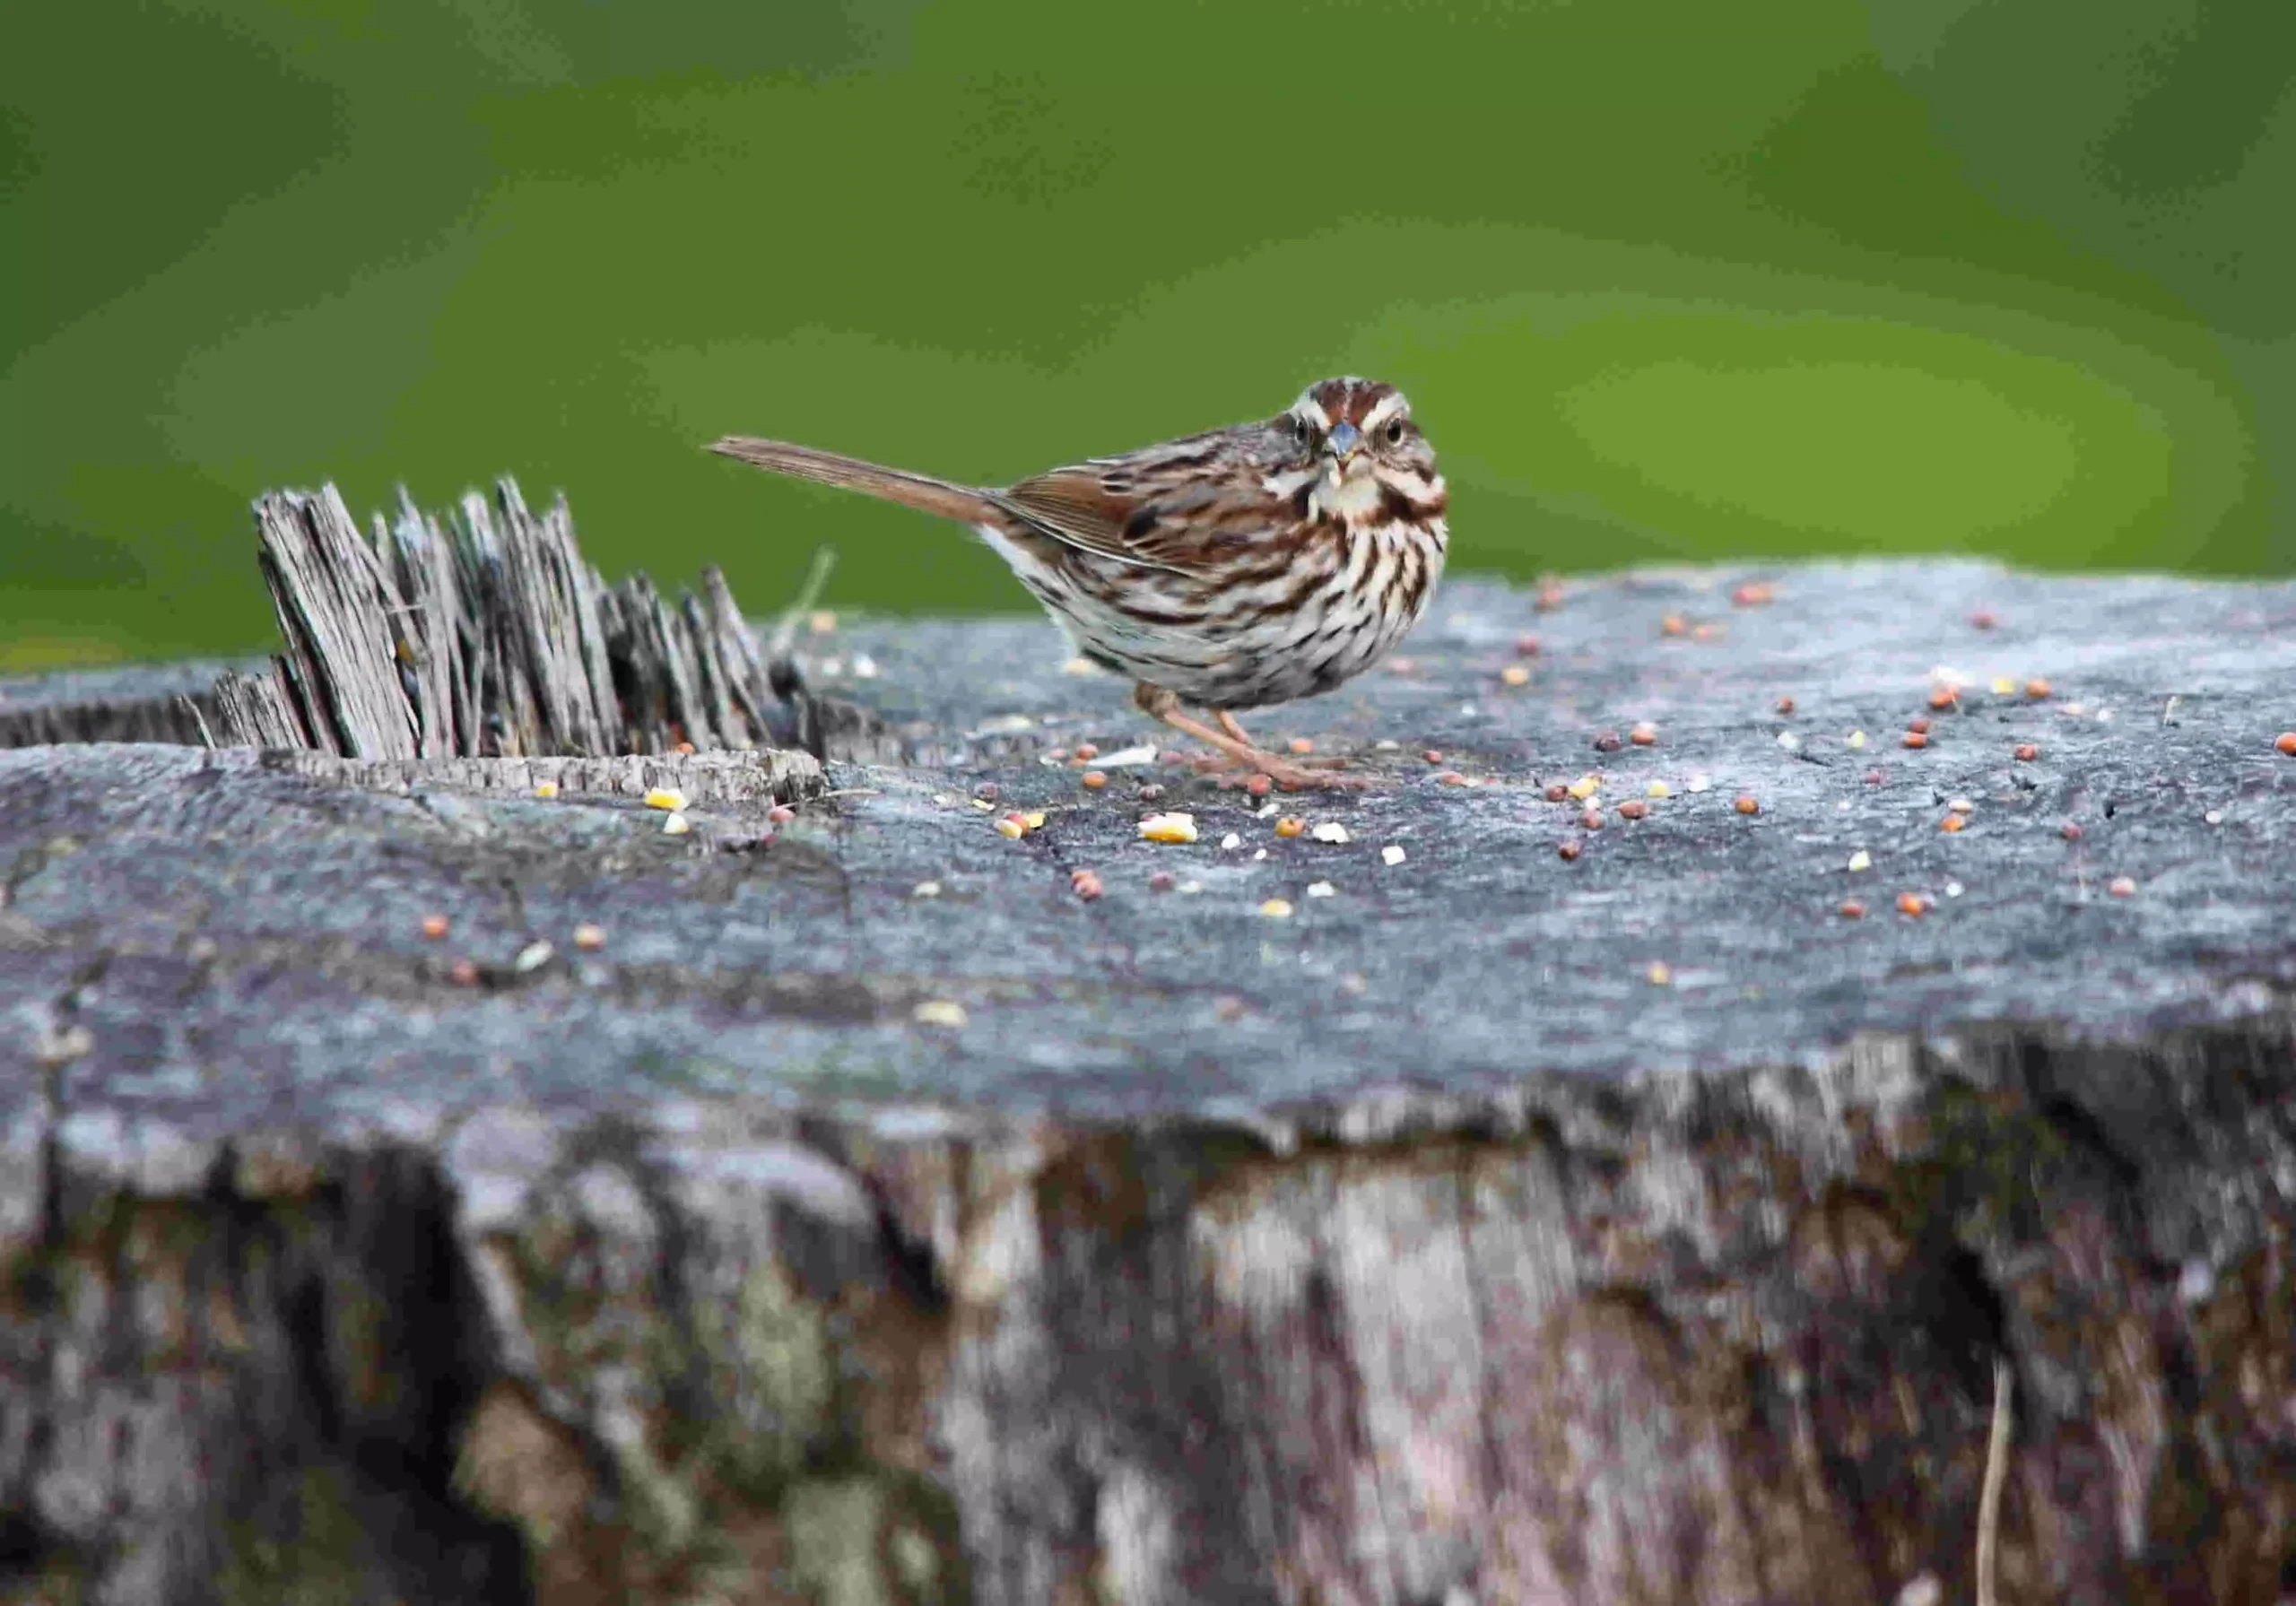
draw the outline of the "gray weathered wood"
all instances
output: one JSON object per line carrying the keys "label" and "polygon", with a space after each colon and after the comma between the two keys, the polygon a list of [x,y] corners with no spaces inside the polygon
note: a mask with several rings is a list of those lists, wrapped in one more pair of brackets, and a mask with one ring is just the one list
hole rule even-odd
{"label": "gray weathered wood", "polygon": [[[2272,741],[2296,723],[2296,586],[2038,577],[1945,562],[1781,570],[1772,606],[1732,606],[1738,573],[1635,575],[1573,587],[1561,606],[1461,580],[1391,670],[1254,726],[1353,756],[1375,778],[1364,794],[1270,800],[1348,838],[1280,837],[1258,801],[1166,763],[1112,766],[1098,790],[1054,750],[1156,740],[1111,680],[1062,673],[1066,649],[1040,621],[860,621],[796,639],[829,719],[834,788],[777,827],[755,755],[644,758],[538,800],[539,759],[484,760],[493,792],[445,786],[422,762],[105,746],[0,752],[0,1531],[23,1576],[119,1602],[259,1598],[1085,1602],[1875,1603],[1971,1600],[2000,1365],[2013,1385],[1994,1556],[2004,1602],[2276,1602],[2296,1549],[2296,766]],[[770,673],[718,629],[705,679],[740,708]],[[694,619],[618,588],[604,630],[693,631]],[[695,782],[685,837],[629,793],[672,773]],[[1143,814],[1193,811],[1194,846],[1143,841]],[[1546,792],[1597,774],[1600,830]],[[1017,842],[992,824],[1013,808],[1048,816]]]}

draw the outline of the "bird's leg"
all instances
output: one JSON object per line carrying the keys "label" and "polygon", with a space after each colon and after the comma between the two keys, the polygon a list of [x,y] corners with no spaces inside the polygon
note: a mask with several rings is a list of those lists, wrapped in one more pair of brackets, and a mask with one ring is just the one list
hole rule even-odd
{"label": "bird's leg", "polygon": [[[1214,721],[1223,732],[1238,742],[1257,751],[1261,751],[1228,709],[1211,709]],[[1335,768],[1344,767],[1344,761],[1336,757],[1305,760],[1302,768]]]}
{"label": "bird's leg", "polygon": [[1135,686],[1135,703],[1149,716],[1222,752],[1250,769],[1266,774],[1276,784],[1291,787],[1335,784],[1331,777],[1299,768],[1289,761],[1255,747],[1224,711],[1214,712],[1227,729],[1217,729],[1180,711],[1178,696],[1171,690],[1141,681]]}

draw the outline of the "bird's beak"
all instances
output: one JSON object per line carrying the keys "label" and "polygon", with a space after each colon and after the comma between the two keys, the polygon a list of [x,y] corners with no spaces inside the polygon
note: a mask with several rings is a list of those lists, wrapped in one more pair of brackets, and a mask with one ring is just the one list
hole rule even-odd
{"label": "bird's beak", "polygon": [[1351,422],[1342,421],[1330,431],[1326,440],[1326,449],[1344,467],[1362,446],[1362,437],[1359,429]]}

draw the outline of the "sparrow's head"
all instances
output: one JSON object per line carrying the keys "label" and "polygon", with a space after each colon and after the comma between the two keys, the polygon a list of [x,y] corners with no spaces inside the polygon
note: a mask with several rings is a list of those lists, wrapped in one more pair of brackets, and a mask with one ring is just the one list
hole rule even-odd
{"label": "sparrow's head", "polygon": [[1346,376],[1311,384],[1277,424],[1289,434],[1302,469],[1313,468],[1315,500],[1322,511],[1354,521],[1384,508],[1393,514],[1405,503],[1422,513],[1441,513],[1446,493],[1431,445],[1411,418],[1408,400],[1390,384]]}

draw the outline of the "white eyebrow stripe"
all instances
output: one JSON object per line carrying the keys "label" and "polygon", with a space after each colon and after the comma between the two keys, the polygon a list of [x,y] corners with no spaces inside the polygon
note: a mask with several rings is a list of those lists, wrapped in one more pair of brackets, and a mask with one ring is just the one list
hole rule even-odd
{"label": "white eyebrow stripe", "polygon": [[1407,415],[1408,404],[1401,392],[1391,391],[1376,403],[1361,427],[1364,435],[1369,436],[1391,418],[1399,414]]}
{"label": "white eyebrow stripe", "polygon": [[1328,432],[1332,426],[1330,417],[1313,398],[1312,392],[1303,393],[1290,411],[1292,414],[1319,433]]}

